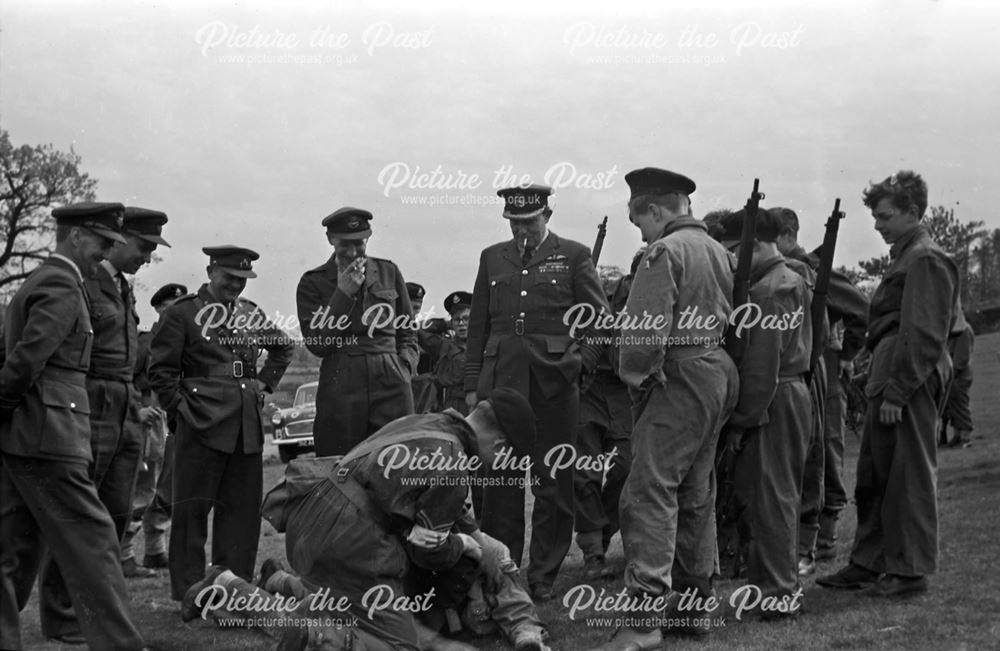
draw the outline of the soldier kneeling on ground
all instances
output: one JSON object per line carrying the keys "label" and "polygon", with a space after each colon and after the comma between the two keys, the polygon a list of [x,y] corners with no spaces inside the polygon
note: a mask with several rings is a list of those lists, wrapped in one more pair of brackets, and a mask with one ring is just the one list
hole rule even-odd
{"label": "soldier kneeling on ground", "polygon": [[[277,598],[217,565],[186,594],[181,608],[184,621],[215,611],[248,620],[279,638],[279,649],[463,649],[415,619],[414,612],[431,617],[430,624],[455,630],[460,609],[468,615],[481,610],[459,595],[453,584],[475,585],[461,565],[465,556],[483,564],[483,602],[495,601],[490,617],[521,651],[544,651],[541,626],[526,593],[513,582],[514,565],[505,549],[499,549],[479,532],[466,505],[469,483],[478,463],[491,464],[496,454],[511,441],[534,436],[534,414],[525,398],[511,389],[496,389],[465,418],[453,410],[438,414],[409,415],[391,422],[341,458],[298,459],[287,467],[285,481],[267,495],[263,514],[279,532],[286,531],[286,551],[290,566],[302,577],[282,587],[289,574],[275,572],[275,563],[265,563],[263,585],[269,590],[289,592],[303,598],[291,612],[279,606]],[[431,585],[413,586],[421,571],[432,572]],[[379,595],[389,595],[385,608],[372,608]],[[445,594],[441,581],[448,585],[450,600],[435,596]],[[341,606],[333,613],[316,602]],[[218,601],[219,593],[234,598]],[[419,459],[435,459],[436,463],[421,463]],[[455,567],[464,580],[456,581]]]}

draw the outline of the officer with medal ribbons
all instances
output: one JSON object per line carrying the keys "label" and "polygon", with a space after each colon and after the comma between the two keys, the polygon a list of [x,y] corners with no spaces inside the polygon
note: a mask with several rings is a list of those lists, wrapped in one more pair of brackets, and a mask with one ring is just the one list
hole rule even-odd
{"label": "officer with medal ribbons", "polygon": [[[553,584],[572,540],[574,515],[574,475],[572,467],[552,473],[544,461],[549,451],[559,445],[575,443],[580,373],[594,369],[602,349],[580,332],[572,334],[563,317],[577,304],[593,310],[595,314],[609,308],[587,246],[562,238],[547,228],[552,212],[547,202],[552,188],[539,185],[502,189],[497,194],[505,200],[503,217],[508,219],[513,237],[483,250],[474,289],[470,317],[465,376],[466,401],[470,407],[496,387],[513,388],[530,401],[536,415],[538,437],[531,449],[516,449],[517,456],[529,456],[532,463],[532,490],[535,497],[527,578],[536,602],[554,598]],[[507,467],[493,470],[500,480],[485,487],[482,529],[508,546],[516,563],[521,561],[524,544],[524,501],[523,470]]]}

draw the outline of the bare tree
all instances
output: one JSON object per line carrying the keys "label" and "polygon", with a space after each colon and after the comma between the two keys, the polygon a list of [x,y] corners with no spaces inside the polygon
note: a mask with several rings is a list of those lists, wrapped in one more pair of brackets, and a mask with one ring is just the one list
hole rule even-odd
{"label": "bare tree", "polygon": [[93,200],[97,182],[79,170],[81,158],[71,149],[68,153],[56,150],[52,144],[14,147],[6,130],[0,130],[0,259],[0,305],[12,293],[24,278],[53,251],[55,226],[50,214],[52,208],[74,202]]}

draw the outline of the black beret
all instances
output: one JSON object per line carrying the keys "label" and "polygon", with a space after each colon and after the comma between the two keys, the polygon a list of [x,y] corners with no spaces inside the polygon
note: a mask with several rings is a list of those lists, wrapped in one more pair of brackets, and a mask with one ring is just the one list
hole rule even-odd
{"label": "black beret", "polygon": [[121,203],[113,202],[81,202],[60,207],[52,210],[52,215],[56,220],[57,224],[82,227],[91,230],[104,237],[124,244],[125,240],[120,234],[124,219],[124,207]]}
{"label": "black beret", "polygon": [[451,313],[456,310],[463,308],[471,308],[472,300],[472,294],[465,291],[455,291],[447,296],[444,303],[447,311]]}
{"label": "black beret", "polygon": [[[763,242],[775,242],[782,231],[782,221],[773,211],[759,207],[755,224],[756,240]],[[741,240],[743,223],[746,215],[746,210],[742,209],[738,211],[722,217],[719,223],[720,231],[716,237],[720,242]]]}
{"label": "black beret", "polygon": [[519,186],[501,189],[496,194],[505,200],[503,217],[509,219],[530,219],[540,214],[548,207],[547,198],[554,193],[552,188],[547,186],[533,184],[525,187]]}
{"label": "black beret", "polygon": [[169,221],[167,216],[164,212],[137,207],[125,207],[124,212],[124,220],[123,233],[130,234],[150,242],[169,247],[169,243],[161,237],[162,227]]}
{"label": "black beret", "polygon": [[503,387],[494,389],[487,399],[491,404],[498,423],[511,447],[520,454],[529,454],[533,452],[536,437],[535,414],[528,400],[520,393],[510,388]]}
{"label": "black beret", "polygon": [[696,190],[696,183],[686,176],[663,169],[647,167],[631,171],[625,175],[625,179],[631,190],[631,198],[643,195],[653,195],[676,194],[690,195]]}
{"label": "black beret", "polygon": [[256,273],[252,271],[252,262],[260,257],[258,253],[246,248],[229,245],[224,245],[213,247],[205,247],[201,250],[210,257],[210,265],[218,267],[235,276],[246,278],[257,278]]}
{"label": "black beret", "polygon": [[406,282],[405,284],[409,298],[412,299],[421,299],[425,296],[426,290],[422,285],[412,282]]}
{"label": "black beret", "polygon": [[322,224],[327,230],[327,234],[342,239],[364,239],[372,234],[370,223],[373,219],[372,213],[366,210],[352,207],[342,207],[323,219]]}
{"label": "black beret", "polygon": [[175,283],[169,283],[156,291],[153,295],[150,301],[150,305],[155,308],[170,300],[178,298],[188,293],[186,286]]}

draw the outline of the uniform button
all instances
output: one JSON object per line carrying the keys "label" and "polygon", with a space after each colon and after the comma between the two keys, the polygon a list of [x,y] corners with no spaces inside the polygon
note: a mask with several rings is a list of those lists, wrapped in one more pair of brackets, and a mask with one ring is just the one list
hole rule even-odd
{"label": "uniform button", "polygon": [[553,284],[557,284],[557,280],[556,279],[552,279],[551,282]]}
{"label": "uniform button", "polygon": [[520,312],[519,315],[520,318],[524,318],[525,317],[525,313],[524,312]]}
{"label": "uniform button", "polygon": [[526,290],[522,290],[520,293],[521,296],[523,297],[527,295],[527,291]]}
{"label": "uniform button", "polygon": [[76,407],[76,403],[75,402],[71,402],[70,404],[70,408],[74,408]]}
{"label": "uniform button", "polygon": [[245,383],[241,383],[241,389],[245,389],[246,387]]}
{"label": "uniform button", "polygon": [[195,386],[192,390],[193,393],[197,393],[198,392],[198,388],[196,387]]}
{"label": "uniform button", "polygon": [[528,275],[528,271],[525,269],[526,270],[522,270],[522,275]]}
{"label": "uniform button", "polygon": [[491,281],[491,286],[495,286],[496,285],[496,281],[494,280],[495,281]]}

